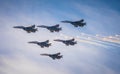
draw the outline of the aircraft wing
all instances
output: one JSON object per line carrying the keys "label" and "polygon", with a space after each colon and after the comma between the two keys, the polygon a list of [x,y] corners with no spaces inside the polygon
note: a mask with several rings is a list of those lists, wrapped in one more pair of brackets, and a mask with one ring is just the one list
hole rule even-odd
{"label": "aircraft wing", "polygon": [[86,23],[83,23],[79,24],[80,27],[82,27],[86,25]]}
{"label": "aircraft wing", "polygon": [[63,55],[61,55],[56,58],[59,59],[63,58]]}

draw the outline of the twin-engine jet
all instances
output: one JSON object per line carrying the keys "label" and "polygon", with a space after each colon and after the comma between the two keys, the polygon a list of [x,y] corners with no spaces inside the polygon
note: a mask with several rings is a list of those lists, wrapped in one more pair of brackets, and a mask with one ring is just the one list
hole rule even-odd
{"label": "twin-engine jet", "polygon": [[30,32],[36,33],[34,32],[38,31],[36,27],[35,29],[35,25],[32,25],[27,27],[21,26],[15,26],[12,28],[16,28],[25,30],[27,33],[32,33]]}
{"label": "twin-engine jet", "polygon": [[84,22],[84,19],[82,19],[78,21],[70,21],[64,20],[66,21],[62,21],[60,22],[66,23],[70,23],[71,24],[75,27],[82,27],[86,25],[86,22]]}
{"label": "twin-engine jet", "polygon": [[49,43],[49,40],[47,40],[43,42],[33,41],[27,43],[31,43],[36,44],[40,46],[41,46],[41,48],[47,47],[51,46],[51,43]]}
{"label": "twin-engine jet", "polygon": [[70,46],[68,45],[73,45],[77,44],[77,40],[76,42],[74,38],[69,40],[64,40],[56,39],[53,41],[63,42],[65,45]]}
{"label": "twin-engine jet", "polygon": [[43,54],[39,54],[43,56],[48,56],[52,58],[53,60],[58,59],[64,58],[63,57],[63,55],[60,55],[60,51],[59,53],[53,54],[45,54],[47,53]]}
{"label": "twin-engine jet", "polygon": [[58,24],[57,24],[53,26],[49,26],[41,25],[36,27],[38,27],[45,28],[49,30],[51,32],[58,32],[62,30],[62,28],[58,26],[60,25]]}

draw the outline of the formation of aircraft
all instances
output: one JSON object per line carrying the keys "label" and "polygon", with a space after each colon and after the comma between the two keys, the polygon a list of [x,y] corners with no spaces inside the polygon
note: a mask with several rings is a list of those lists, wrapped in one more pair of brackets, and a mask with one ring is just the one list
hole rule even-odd
{"label": "formation of aircraft", "polygon": [[53,26],[49,26],[41,25],[36,27],[38,27],[45,28],[49,30],[51,32],[58,32],[63,29],[60,27],[59,28],[59,24],[57,24]]}
{"label": "formation of aircraft", "polygon": [[74,38],[69,40],[64,40],[56,39],[53,41],[63,42],[65,45],[70,46],[68,45],[73,45],[77,44],[77,40],[76,42]]}
{"label": "formation of aircraft", "polygon": [[61,22],[65,23],[69,23],[73,25],[75,27],[82,27],[86,25],[86,22],[85,24],[84,19],[82,19],[78,21],[67,21],[69,20],[61,21]]}
{"label": "formation of aircraft", "polygon": [[32,25],[27,27],[21,26],[15,26],[12,28],[22,29],[26,31],[28,33],[32,33],[30,32],[36,33],[34,32],[38,31],[36,27],[35,29],[35,25]]}
{"label": "formation of aircraft", "polygon": [[53,54],[49,54],[43,53],[45,54],[39,54],[43,56],[48,56],[52,58],[53,60],[58,59],[60,59],[64,56],[59,54],[62,54],[60,52],[58,53]]}
{"label": "formation of aircraft", "polygon": [[[60,25],[58,24],[51,26],[40,25],[36,27],[45,28],[47,29],[51,32],[58,32],[62,30],[62,28],[58,26]],[[26,31],[27,33],[31,33],[32,32],[34,33],[39,30],[36,28],[35,29],[35,25],[32,25],[27,27],[23,26],[15,26],[12,28],[22,29]],[[78,21],[70,21],[64,20],[66,21],[60,21],[64,23],[69,23],[76,27],[82,27],[86,25],[86,22],[85,24],[84,19],[82,19]],[[73,39],[65,40],[56,39],[53,41],[61,42],[68,46],[70,45],[74,46],[73,45],[77,44],[77,40],[76,42],[74,38]],[[47,40],[43,42],[33,41],[28,42],[28,43],[40,45],[39,46],[42,48],[51,46],[51,43],[49,43],[49,40]],[[63,57],[63,55],[59,55],[62,53],[58,52],[60,53],[50,54],[43,53],[45,54],[39,54],[43,56],[48,56],[52,58],[53,60],[58,59],[64,58]]]}
{"label": "formation of aircraft", "polygon": [[29,43],[36,44],[40,46],[41,46],[41,48],[47,47],[51,46],[51,43],[49,43],[49,40],[47,40],[43,42],[33,41],[27,43]]}

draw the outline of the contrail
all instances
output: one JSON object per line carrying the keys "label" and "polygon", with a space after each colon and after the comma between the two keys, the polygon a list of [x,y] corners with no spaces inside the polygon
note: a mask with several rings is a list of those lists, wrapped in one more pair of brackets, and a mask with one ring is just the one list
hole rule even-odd
{"label": "contrail", "polygon": [[69,39],[74,38],[79,42],[81,42],[91,44],[93,45],[105,47],[114,46],[120,47],[120,41],[119,38],[120,40],[120,35],[114,36],[113,35],[110,39],[107,35],[107,37],[103,36],[99,36],[97,35],[95,36],[83,33],[79,34],[81,35],[75,37],[66,35],[61,33],[59,37],[58,38],[64,37],[62,38]]}

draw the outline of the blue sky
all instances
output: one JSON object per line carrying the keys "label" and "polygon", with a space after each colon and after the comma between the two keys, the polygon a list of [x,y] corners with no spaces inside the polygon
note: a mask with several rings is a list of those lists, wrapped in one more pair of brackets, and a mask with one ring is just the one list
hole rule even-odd
{"label": "blue sky", "polygon": [[[63,0],[59,1],[55,0],[0,0],[0,36],[0,60],[0,74],[34,74],[32,73],[41,74],[49,74],[47,73],[54,74],[119,74],[120,72],[120,59],[119,61],[120,53],[120,28],[119,30],[120,23],[119,18],[120,20],[120,7],[119,5],[120,1],[118,0]],[[11,27],[18,25],[28,26],[32,24],[41,25],[51,25],[60,24],[60,25],[63,29],[61,32],[57,33],[50,33],[48,30],[39,28],[39,32],[29,34],[24,31],[20,30],[14,29]],[[73,26],[69,24],[61,23],[60,21],[66,20],[70,20],[74,21],[84,19],[87,24],[88,25],[82,28],[76,28]],[[53,39],[59,38],[62,39],[70,39],[74,37],[77,41],[78,43],[77,45],[68,47],[61,43],[54,42]],[[26,42],[37,40],[35,41],[43,41],[47,40],[48,38],[52,44],[53,45],[49,48],[45,48],[43,49],[36,45],[31,45]],[[52,59],[48,57],[44,57],[40,56],[40,53],[55,53],[57,52],[61,52],[63,56],[63,59],[59,60],[52,60]]]}
{"label": "blue sky", "polygon": [[[18,22],[23,21],[20,19],[19,18],[23,16],[28,18],[40,20],[48,20],[47,17],[54,19],[55,22],[50,23],[60,23],[60,21],[65,20],[78,20],[82,18],[86,21],[88,26],[87,26],[81,30],[79,30],[79,32],[83,32],[92,34],[96,34],[111,35],[119,34],[120,33],[119,26],[120,21],[119,23],[120,16],[119,12],[120,9],[118,5],[119,1],[115,0],[117,1],[112,0],[110,1],[106,0],[100,1],[102,0],[91,0],[93,1],[85,0],[80,0],[82,1],[77,0],[73,1],[74,0],[59,1],[53,0],[49,1],[45,0],[29,0],[31,1],[24,0],[20,1],[14,0],[10,0],[4,1],[1,0],[1,9],[0,15],[4,18],[12,17],[11,20],[19,20]],[[33,23],[40,24],[42,23],[42,21],[38,23],[30,21],[29,20],[29,24]],[[70,26],[69,26],[67,27],[74,28]],[[69,24],[65,24],[63,25],[67,25]],[[48,16],[43,16],[46,15]],[[43,23],[45,24],[44,21]],[[5,23],[0,23],[3,24]]]}

